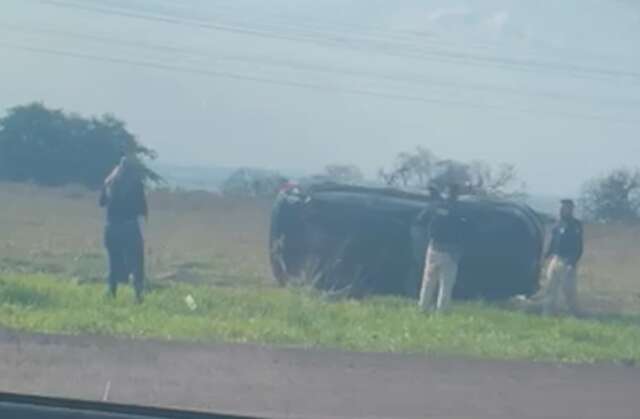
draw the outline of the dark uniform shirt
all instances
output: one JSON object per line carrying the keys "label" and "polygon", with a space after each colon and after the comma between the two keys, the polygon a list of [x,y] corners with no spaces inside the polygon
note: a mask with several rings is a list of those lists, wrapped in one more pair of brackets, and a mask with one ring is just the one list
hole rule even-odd
{"label": "dark uniform shirt", "polygon": [[581,222],[574,218],[566,220],[561,220],[553,227],[551,241],[547,253],[547,257],[552,256],[557,256],[563,259],[568,263],[574,266],[578,263],[582,256],[583,250],[583,230]]}
{"label": "dark uniform shirt", "polygon": [[433,247],[438,250],[448,252],[460,256],[463,248],[465,238],[469,227],[467,219],[461,214],[455,205],[443,206],[437,208],[429,224],[429,235],[430,241]]}
{"label": "dark uniform shirt", "polygon": [[100,198],[100,205],[107,208],[107,222],[119,222],[136,220],[139,216],[147,216],[148,211],[143,182],[140,180],[132,180],[122,184],[113,184],[110,193],[107,193],[106,187],[103,187]]}

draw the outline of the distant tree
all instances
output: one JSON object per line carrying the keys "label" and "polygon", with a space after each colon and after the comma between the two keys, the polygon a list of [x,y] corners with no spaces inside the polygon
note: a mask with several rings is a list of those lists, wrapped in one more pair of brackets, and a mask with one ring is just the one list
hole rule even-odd
{"label": "distant tree", "polygon": [[580,203],[586,218],[600,222],[625,221],[636,221],[640,219],[640,170],[617,169],[603,176],[595,178],[585,183],[581,194]]}
{"label": "distant tree", "polygon": [[526,186],[523,182],[519,180],[515,166],[508,164],[502,164],[494,168],[485,162],[479,161],[474,161],[467,165],[467,168],[470,180],[468,185],[470,194],[482,196],[516,199],[521,199],[526,197]]}
{"label": "distant tree", "polygon": [[494,168],[482,161],[475,161],[467,163],[449,159],[439,159],[427,149],[418,146],[413,152],[405,152],[398,155],[395,163],[390,171],[380,170],[379,177],[389,186],[396,187],[426,189],[433,186],[442,192],[450,184],[455,183],[462,186],[465,193],[481,196],[507,198],[520,198],[524,196],[525,185],[519,181],[514,166],[506,164]]}
{"label": "distant tree", "polygon": [[[118,161],[120,153],[124,151],[134,153],[141,161],[146,158],[153,159],[157,156],[154,151],[140,144],[132,134],[128,132],[123,122],[110,115],[106,115],[99,118],[86,118],[56,110],[49,109],[39,103],[33,103],[28,105],[15,107],[9,110],[4,117],[0,118],[0,179],[19,182],[32,182],[43,185],[59,185],[71,183],[80,183],[92,188],[98,187]],[[157,182],[161,180],[160,176],[143,164],[142,165],[146,180]]]}
{"label": "distant tree", "polygon": [[279,174],[274,172],[244,168],[242,168],[233,172],[222,184],[222,192],[225,196],[246,197],[271,197],[277,194],[281,186],[285,183],[287,179]]}
{"label": "distant tree", "polygon": [[381,179],[389,186],[394,187],[412,188],[425,189],[429,187],[433,176],[434,167],[437,160],[433,153],[425,148],[418,146],[414,151],[399,153],[394,164],[390,170],[381,169],[378,174]]}

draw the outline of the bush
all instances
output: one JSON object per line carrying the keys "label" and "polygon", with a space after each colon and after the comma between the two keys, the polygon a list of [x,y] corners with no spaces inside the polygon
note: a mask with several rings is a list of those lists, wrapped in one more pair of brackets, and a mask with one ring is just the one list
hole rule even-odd
{"label": "bush", "polygon": [[617,169],[605,175],[591,180],[584,185],[580,201],[586,218],[597,222],[609,222],[618,221],[627,222],[640,220],[640,171],[628,169]]}

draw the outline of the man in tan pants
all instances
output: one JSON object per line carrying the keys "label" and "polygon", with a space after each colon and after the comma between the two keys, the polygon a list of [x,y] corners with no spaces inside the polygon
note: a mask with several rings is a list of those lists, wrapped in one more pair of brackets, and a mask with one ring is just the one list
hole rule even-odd
{"label": "man in tan pants", "polygon": [[437,311],[443,311],[447,309],[450,303],[457,276],[459,258],[449,250],[439,249],[430,243],[427,252],[419,303],[420,307],[423,311],[427,311],[433,308],[436,290],[438,290],[437,301],[435,301],[435,307]]}
{"label": "man in tan pants", "polygon": [[556,314],[558,299],[562,289],[570,312],[574,315],[580,315],[577,294],[577,266],[583,254],[583,230],[581,222],[574,217],[574,203],[570,200],[563,200],[560,212],[560,219],[552,231],[552,238],[546,256],[550,258],[547,270],[547,279],[546,288],[543,292],[543,313],[547,315]]}
{"label": "man in tan pants", "polygon": [[429,243],[426,254],[425,265],[419,299],[419,307],[424,311],[430,310],[434,304],[435,291],[439,289],[436,303],[436,311],[443,311],[447,309],[450,303],[458,272],[458,266],[462,251],[463,238],[467,227],[466,219],[459,214],[457,202],[458,192],[456,186],[450,186],[447,201],[437,208],[429,224]]}

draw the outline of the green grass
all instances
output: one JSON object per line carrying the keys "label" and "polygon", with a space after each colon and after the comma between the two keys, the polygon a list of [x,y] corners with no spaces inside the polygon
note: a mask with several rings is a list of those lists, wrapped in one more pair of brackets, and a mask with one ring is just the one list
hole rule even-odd
{"label": "green grass", "polygon": [[[20,330],[50,333],[114,335],[126,337],[217,342],[246,342],[369,351],[444,354],[497,359],[524,359],[572,362],[617,361],[640,362],[640,329],[637,318],[630,317],[601,320],[580,320],[568,318],[546,318],[497,308],[477,303],[456,305],[451,313],[446,315],[428,316],[419,312],[411,301],[392,298],[377,298],[360,301],[349,300],[333,302],[307,291],[286,289],[225,288],[193,285],[177,285],[154,289],[141,307],[134,305],[131,291],[127,286],[115,301],[106,299],[103,286],[95,284],[79,285],[53,276],[0,274],[0,326]],[[198,306],[192,311],[185,302],[186,295],[192,295]]]}

